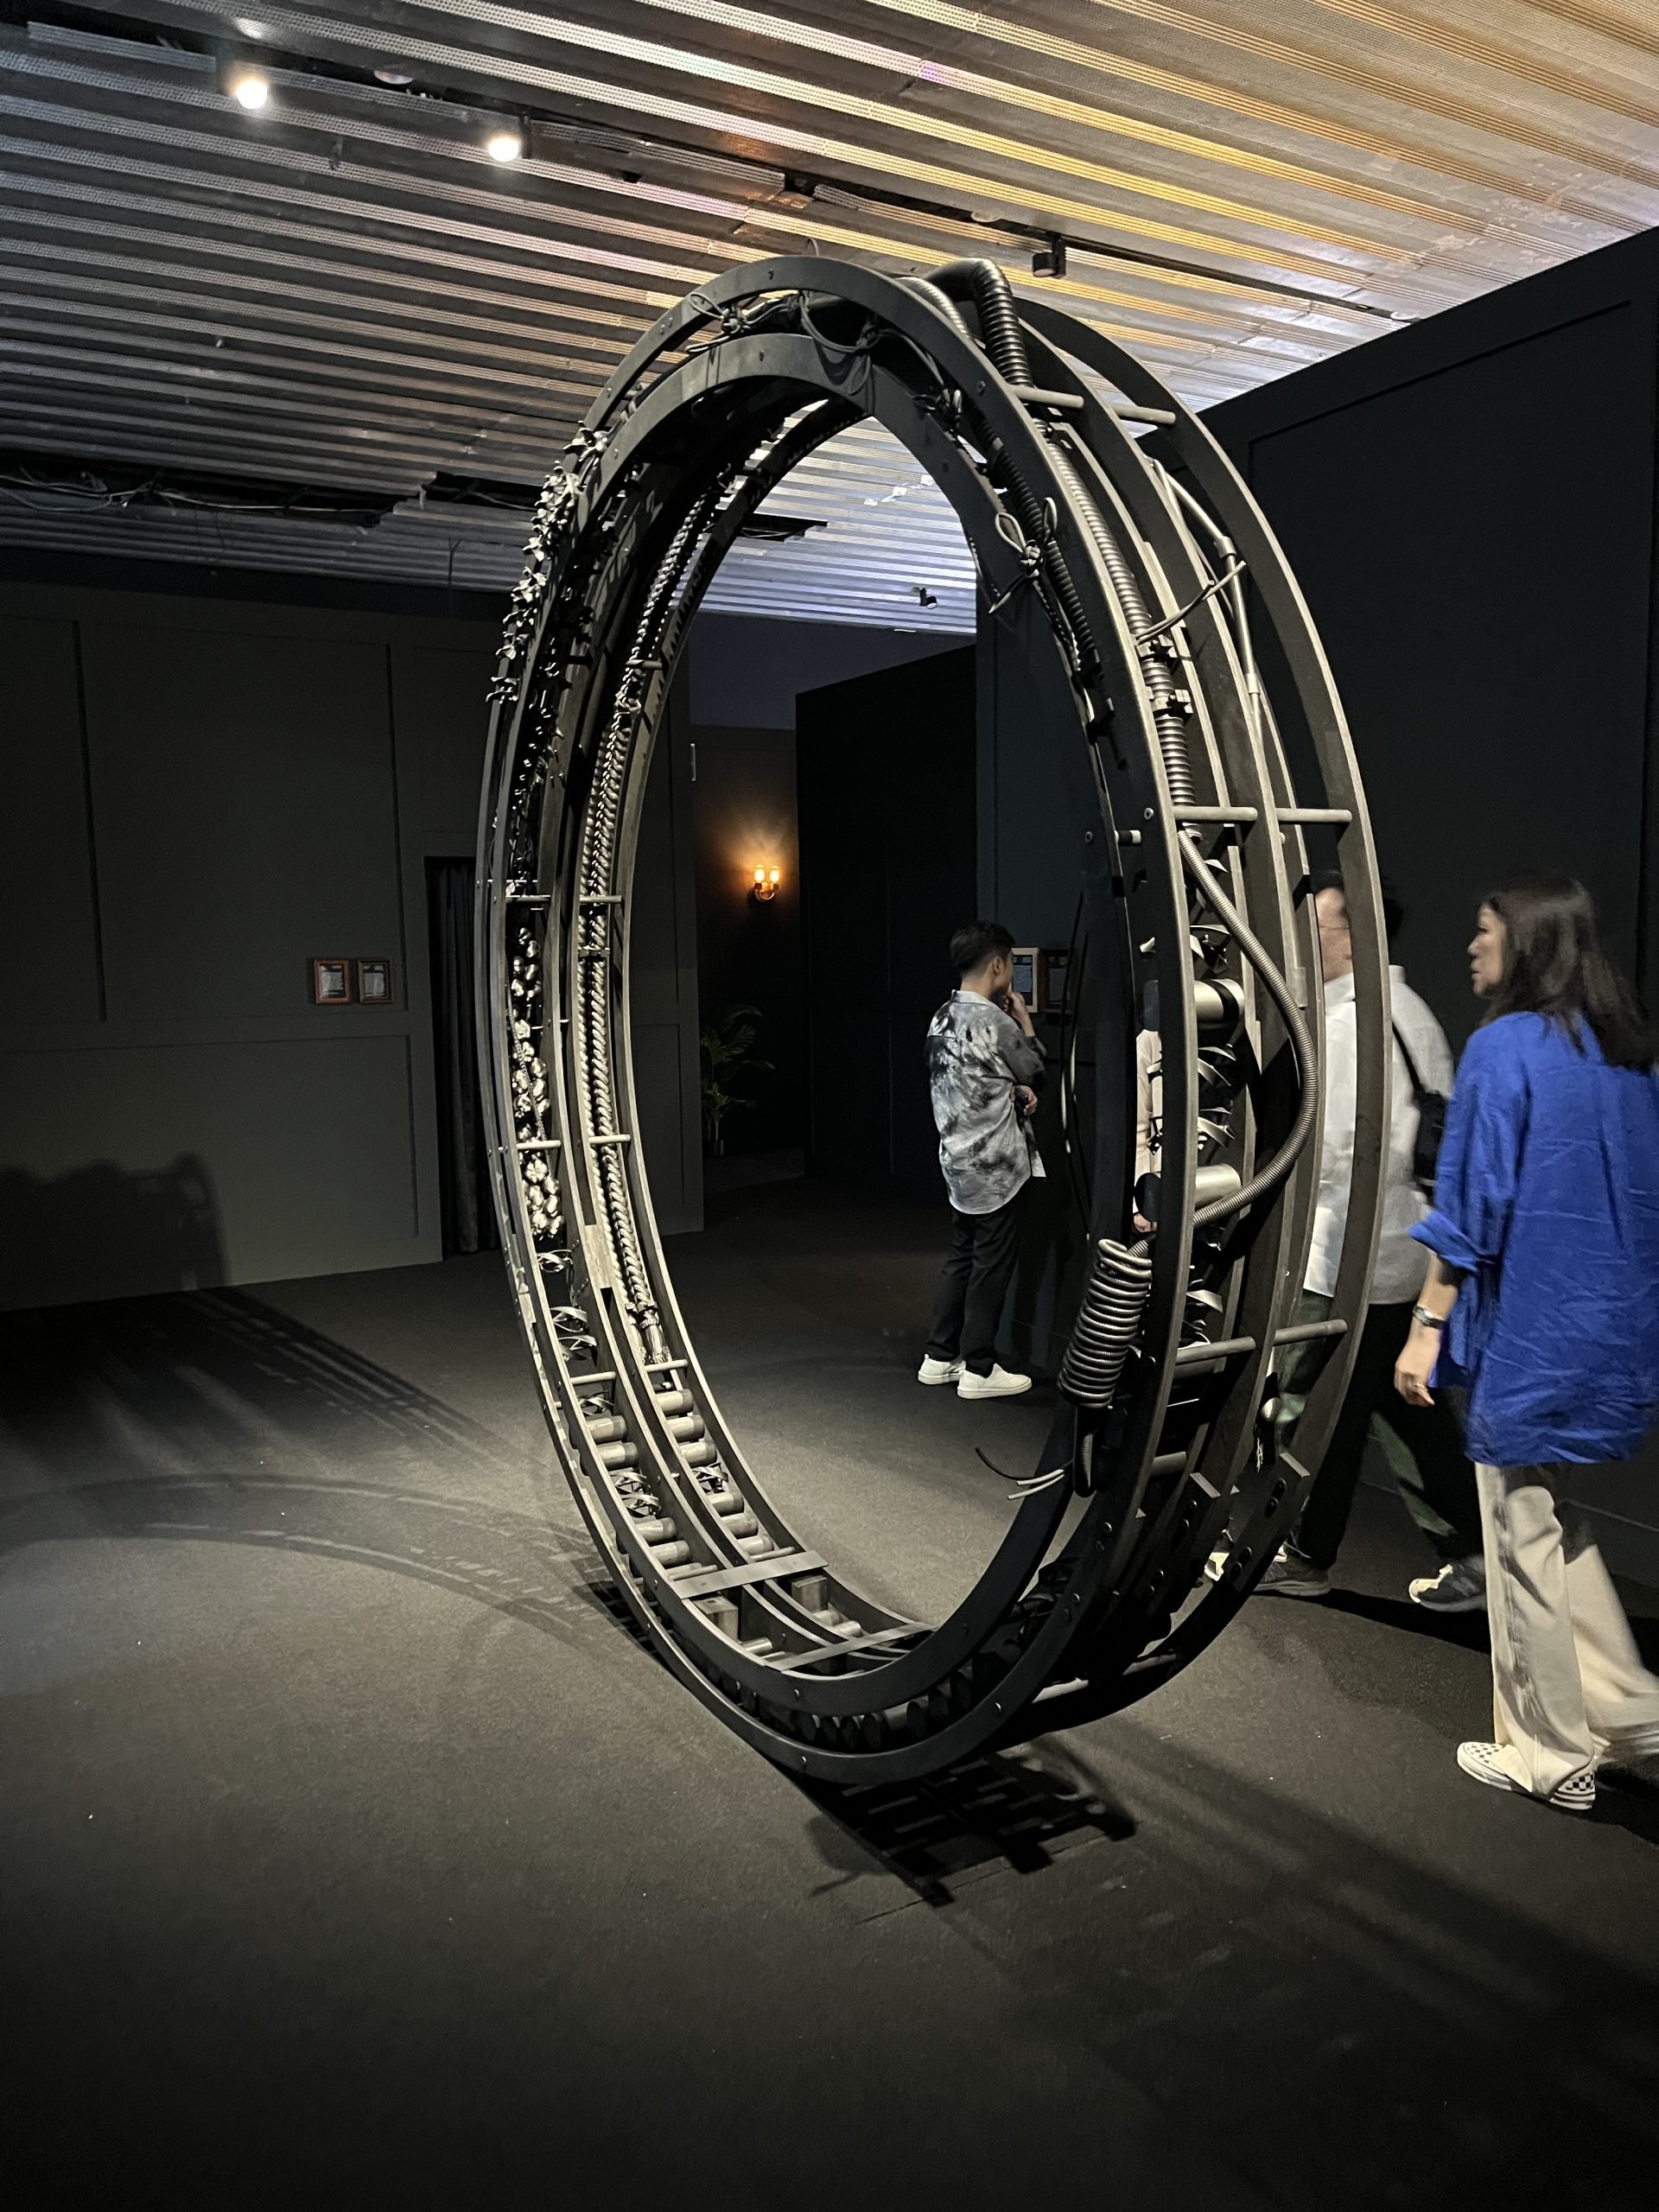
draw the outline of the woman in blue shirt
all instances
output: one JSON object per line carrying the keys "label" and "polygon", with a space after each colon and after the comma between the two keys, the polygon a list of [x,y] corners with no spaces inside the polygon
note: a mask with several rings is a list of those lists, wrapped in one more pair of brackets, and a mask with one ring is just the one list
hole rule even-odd
{"label": "woman in blue shirt", "polygon": [[1458,1763],[1473,1778],[1576,1811],[1593,1807],[1597,1764],[1659,1754],[1659,1681],[1644,1668],[1595,1541],[1569,1501],[1573,1467],[1623,1459],[1639,1449],[1659,1408],[1659,1047],[1632,995],[1602,950],[1589,894],[1567,876],[1522,880],[1484,901],[1470,950],[1473,986],[1491,1008],[1460,1064],[1440,1160],[1433,1210],[1413,1232],[1433,1255],[1395,1382],[1408,1402],[1429,1403],[1432,1380],[1468,1388],[1467,1451],[1476,1463],[1484,1534],[1494,1680],[1494,1741],[1462,1744]]}

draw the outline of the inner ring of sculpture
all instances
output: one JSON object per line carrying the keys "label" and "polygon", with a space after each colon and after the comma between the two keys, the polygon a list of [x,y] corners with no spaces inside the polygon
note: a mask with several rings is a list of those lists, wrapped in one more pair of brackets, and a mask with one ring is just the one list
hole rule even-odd
{"label": "inner ring of sculpture", "polygon": [[[1387,1030],[1385,967],[1369,829],[1339,708],[1297,588],[1248,492],[1202,426],[1122,348],[1054,308],[1016,301],[994,264],[965,262],[910,280],[816,257],[754,264],[714,282],[665,315],[620,366],[543,491],[498,670],[480,836],[480,1001],[487,1128],[510,1271],[556,1452],[614,1581],[672,1672],[752,1744],[791,1770],[842,1782],[899,1778],[1119,1707],[1184,1666],[1226,1625],[1284,1537],[1341,1399],[1375,1239]],[[907,448],[954,505],[992,611],[1028,594],[1047,618],[1098,798],[1090,1012],[1099,1065],[1116,1070],[1093,1148],[1088,1256],[1051,1435],[985,1574],[946,1620],[924,1624],[873,1602],[796,1539],[727,1428],[684,1331],[660,1249],[639,1147],[626,1018],[629,895],[645,780],[677,658],[705,589],[744,520],[802,457],[859,419],[875,419]],[[1330,1320],[1294,1330],[1318,1166],[1319,967],[1305,842],[1310,831],[1336,839],[1353,932],[1359,1041],[1356,1182]],[[1155,1236],[1133,1232],[1135,1045],[1154,980],[1162,1077],[1161,1206]],[[1317,1333],[1332,1340],[1289,1450],[1272,1416],[1286,1344]],[[1251,627],[1275,638],[1278,674],[1262,681]]]}

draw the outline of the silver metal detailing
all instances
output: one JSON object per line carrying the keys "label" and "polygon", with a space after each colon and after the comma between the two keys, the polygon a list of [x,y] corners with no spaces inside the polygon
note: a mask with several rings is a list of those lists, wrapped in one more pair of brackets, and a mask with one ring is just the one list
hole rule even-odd
{"label": "silver metal detailing", "polygon": [[[1014,296],[990,264],[959,263],[906,282],[816,257],[763,262],[713,280],[664,317],[613,377],[539,499],[495,677],[480,841],[480,1019],[492,1157],[510,1269],[559,1459],[618,1588],[675,1675],[748,1741],[790,1768],[841,1781],[921,1774],[1020,1731],[1037,1700],[1045,1728],[1113,1709],[1185,1663],[1224,1626],[1282,1537],[1338,1406],[1369,1274],[1387,1079],[1384,957],[1369,829],[1339,709],[1295,586],[1244,487],[1202,427],[1146,369],[1091,327]],[[950,1619],[931,1628],[880,1605],[798,1541],[731,1434],[687,1340],[656,1231],[633,1095],[626,1001],[632,875],[645,779],[686,631],[744,521],[797,465],[860,423],[898,439],[956,508],[989,608],[1039,611],[1069,679],[1063,735],[1087,765],[1097,800],[1064,1065],[1084,1033],[1119,1108],[1092,1117],[1067,1077],[1065,1128],[1083,1247],[1095,1256],[1063,1364],[1061,1410],[992,1564]],[[1272,1402],[1312,1227],[1321,1046],[1305,825],[1327,832],[1342,866],[1355,942],[1360,1134],[1346,1246],[1293,1462],[1262,1409]],[[1156,1230],[1138,1229],[1132,1093],[1138,1031],[1154,1026],[1161,1096]],[[1274,631],[1282,677],[1263,677],[1249,623]],[[1311,789],[1294,785],[1281,725],[1313,766]],[[1229,1566],[1214,1585],[1201,1570],[1221,1546]]]}

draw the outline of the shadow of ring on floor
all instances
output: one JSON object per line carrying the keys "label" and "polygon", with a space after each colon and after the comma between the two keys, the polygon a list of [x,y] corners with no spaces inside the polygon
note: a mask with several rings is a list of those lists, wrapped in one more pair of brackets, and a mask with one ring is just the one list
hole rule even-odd
{"label": "shadow of ring on floor", "polygon": [[607,1588],[600,1560],[587,1542],[534,1518],[482,1503],[363,1483],[269,1478],[231,1474],[124,1480],[37,1492],[0,1507],[0,1556],[41,1543],[117,1539],[232,1543],[336,1559],[411,1577],[458,1592],[569,1643],[595,1643],[602,1621],[626,1609]]}
{"label": "shadow of ring on floor", "polygon": [[1128,1810],[1054,1743],[976,1757],[923,1780],[845,1789],[797,1780],[796,1785],[818,1811],[810,1833],[826,1865],[851,1879],[872,1855],[930,1906],[950,1905],[968,1883],[998,1870],[1025,1875],[1045,1870],[1065,1851],[1096,1840],[1125,1841],[1137,1832]]}
{"label": "shadow of ring on floor", "polygon": [[[537,1518],[481,1503],[359,1482],[311,1481],[230,1474],[124,1480],[39,1492],[0,1508],[0,1557],[37,1544],[116,1540],[231,1543],[333,1559],[408,1576],[461,1594],[593,1655],[621,1629],[650,1648],[586,1540],[550,1528]],[[994,1754],[921,1783],[850,1790],[800,1785],[815,1808],[815,1841],[827,1865],[849,1879],[855,1867],[836,1836],[854,1843],[861,1872],[872,1857],[931,1904],[950,1903],[960,1881],[996,1866],[1027,1873],[1049,1865],[1056,1852],[1092,1834],[1120,1838],[1134,1833],[1134,1821],[1093,1784],[1056,1775],[1029,1757]],[[664,1681],[664,1695],[687,1694]]]}

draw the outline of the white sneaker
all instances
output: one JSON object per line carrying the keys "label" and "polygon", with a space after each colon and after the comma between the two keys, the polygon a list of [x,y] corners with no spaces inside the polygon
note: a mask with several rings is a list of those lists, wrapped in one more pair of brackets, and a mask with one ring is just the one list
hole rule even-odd
{"label": "white sneaker", "polygon": [[923,1384],[935,1386],[958,1382],[963,1371],[961,1358],[948,1361],[925,1356],[917,1371],[917,1380]]}
{"label": "white sneaker", "polygon": [[1032,1377],[1011,1373],[995,1363],[989,1376],[981,1376],[970,1370],[963,1370],[957,1386],[958,1397],[967,1400],[989,1399],[1023,1394],[1032,1389]]}

